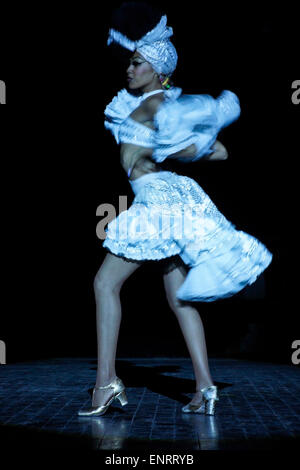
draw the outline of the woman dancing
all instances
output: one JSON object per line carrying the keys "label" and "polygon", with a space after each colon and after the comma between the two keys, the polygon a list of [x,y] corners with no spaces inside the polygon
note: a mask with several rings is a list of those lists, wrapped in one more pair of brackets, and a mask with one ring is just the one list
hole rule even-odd
{"label": "woman dancing", "polygon": [[[108,224],[103,245],[108,252],[94,280],[98,354],[97,373],[91,408],[79,411],[79,416],[99,416],[104,414],[114,399],[118,398],[122,406],[127,403],[124,383],[116,376],[115,365],[117,343],[121,318],[120,290],[125,281],[146,260],[167,260],[167,268],[164,274],[164,284],[169,304],[177,318],[192,360],[196,383],[196,391],[190,403],[182,408],[182,412],[214,414],[219,392],[213,382],[209,369],[204,330],[200,315],[190,302],[208,302],[231,296],[253,282],[270,263],[272,256],[265,246],[252,236],[236,229],[218,210],[208,196],[193,179],[170,171],[164,171],[160,165],[166,158],[179,159],[186,162],[200,159],[219,160],[227,158],[226,149],[216,139],[220,130],[238,118],[240,111],[238,99],[231,91],[225,91],[216,99],[206,95],[182,95],[182,89],[171,86],[169,79],[177,65],[177,53],[169,38],[172,34],[172,28],[166,26],[167,17],[155,17],[155,27],[137,41],[133,41],[119,31],[110,28],[108,43],[115,42],[133,52],[127,72],[130,92],[123,88],[105,109],[105,127],[111,131],[121,148],[121,164],[127,174],[135,196],[132,206]],[[127,8],[131,8],[133,4],[124,4],[119,10],[122,16]],[[139,3],[134,5],[135,9],[150,8]]]}

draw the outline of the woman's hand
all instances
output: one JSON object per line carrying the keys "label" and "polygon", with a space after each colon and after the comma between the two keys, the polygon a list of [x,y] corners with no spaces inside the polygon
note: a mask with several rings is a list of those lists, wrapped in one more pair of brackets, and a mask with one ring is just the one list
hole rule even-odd
{"label": "woman's hand", "polygon": [[192,159],[196,156],[197,152],[197,148],[196,148],[195,144],[191,144],[191,145],[182,150],[172,154],[168,155],[168,158],[173,158],[175,159],[182,158],[182,161]]}
{"label": "woman's hand", "polygon": [[212,147],[212,148],[214,151],[214,152],[208,155],[203,157],[204,160],[214,161],[221,160],[226,160],[228,157],[228,153],[225,147],[217,139]]}

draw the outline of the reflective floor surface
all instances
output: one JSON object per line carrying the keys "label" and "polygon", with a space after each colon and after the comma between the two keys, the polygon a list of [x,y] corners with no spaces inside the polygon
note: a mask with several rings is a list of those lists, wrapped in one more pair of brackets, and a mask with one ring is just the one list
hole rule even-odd
{"label": "reflective floor surface", "polygon": [[59,358],[0,365],[0,443],[17,448],[22,443],[36,448],[87,449],[94,451],[143,450],[195,451],[224,450],[293,450],[300,445],[300,380],[299,368],[293,365],[279,364],[227,358],[210,358],[209,363],[214,383],[218,386],[220,399],[217,403],[215,416],[184,414],[181,409],[193,395],[195,384],[191,361],[187,358],[121,358],[117,360],[116,369],[126,388],[128,404],[122,408],[118,401],[114,402],[102,417],[86,418],[77,416],[77,410],[91,406],[91,396],[96,374],[96,358]]}

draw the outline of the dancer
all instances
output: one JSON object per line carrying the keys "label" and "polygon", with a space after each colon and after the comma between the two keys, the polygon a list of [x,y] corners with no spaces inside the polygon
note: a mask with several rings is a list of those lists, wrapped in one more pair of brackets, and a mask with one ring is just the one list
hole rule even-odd
{"label": "dancer", "polygon": [[249,234],[238,230],[221,214],[205,192],[193,179],[170,171],[164,171],[159,164],[167,158],[176,158],[186,162],[201,159],[224,159],[227,155],[225,149],[216,139],[220,130],[238,118],[240,111],[238,99],[231,91],[224,91],[216,100],[207,95],[182,95],[182,89],[170,86],[170,77],[177,65],[177,53],[169,38],[172,34],[172,28],[166,26],[167,20],[165,15],[157,20],[157,25],[137,41],[132,41],[118,30],[110,29],[108,44],[114,41],[133,52],[128,72],[130,94],[126,89],[121,90],[105,110],[105,127],[111,131],[121,148],[121,163],[127,174],[135,196],[132,206],[108,224],[104,246],[108,252],[95,278],[94,285],[96,304],[98,355],[98,367],[91,408],[79,411],[79,416],[99,416],[105,413],[114,399],[118,398],[122,406],[127,403],[124,383],[116,376],[115,365],[117,342],[121,318],[120,289],[128,277],[146,260],[170,260],[170,265],[164,275],[164,284],[170,306],[176,315],[192,359],[196,383],[196,392],[191,402],[181,409],[185,412],[214,414],[218,394],[209,370],[203,324],[197,311],[190,302],[209,302],[230,296],[252,283],[271,262],[272,256],[265,246]]}

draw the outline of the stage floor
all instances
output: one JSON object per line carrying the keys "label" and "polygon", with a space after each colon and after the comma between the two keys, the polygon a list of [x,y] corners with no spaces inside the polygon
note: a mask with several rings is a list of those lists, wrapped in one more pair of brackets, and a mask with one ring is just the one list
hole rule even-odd
{"label": "stage floor", "polygon": [[285,450],[300,448],[300,381],[299,366],[225,358],[208,358],[214,383],[218,386],[220,399],[217,404],[215,417],[184,413],[180,410],[192,397],[195,386],[191,361],[187,358],[117,358],[116,371],[126,387],[128,404],[122,408],[116,400],[103,417],[85,418],[77,416],[77,410],[91,406],[91,396],[96,374],[96,358],[57,358],[0,365],[0,443],[11,448],[23,445],[27,447],[46,448],[105,450],[145,450],[176,451],[233,450]]}

